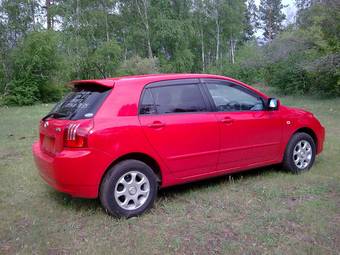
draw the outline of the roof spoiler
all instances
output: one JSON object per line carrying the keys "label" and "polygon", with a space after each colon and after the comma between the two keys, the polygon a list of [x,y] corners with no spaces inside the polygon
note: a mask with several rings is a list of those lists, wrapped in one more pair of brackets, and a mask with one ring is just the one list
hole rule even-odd
{"label": "roof spoiler", "polygon": [[105,79],[98,80],[92,79],[94,80],[75,80],[70,82],[69,85],[72,86],[79,84],[94,84],[105,87],[112,88],[113,88],[115,82],[113,81],[115,80]]}

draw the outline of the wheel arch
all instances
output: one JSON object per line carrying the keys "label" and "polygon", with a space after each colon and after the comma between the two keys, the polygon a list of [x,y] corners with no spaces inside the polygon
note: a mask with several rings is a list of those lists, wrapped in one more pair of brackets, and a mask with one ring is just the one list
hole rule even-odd
{"label": "wheel arch", "polygon": [[318,148],[318,139],[316,134],[313,129],[312,129],[308,127],[302,127],[298,129],[292,134],[292,136],[297,133],[305,133],[311,136],[315,144],[315,147]]}
{"label": "wheel arch", "polygon": [[100,183],[98,187],[98,193],[99,195],[100,188],[103,180],[108,171],[115,165],[120,162],[126,160],[131,159],[138,160],[148,165],[152,169],[155,174],[160,185],[161,185],[162,181],[162,174],[160,166],[158,162],[152,157],[147,154],[139,152],[133,152],[126,154],[122,155],[114,160],[107,168],[102,175]]}

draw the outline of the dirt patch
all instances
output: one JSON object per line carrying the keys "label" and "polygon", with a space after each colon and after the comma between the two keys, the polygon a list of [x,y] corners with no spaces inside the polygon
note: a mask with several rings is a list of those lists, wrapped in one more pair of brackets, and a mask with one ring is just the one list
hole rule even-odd
{"label": "dirt patch", "polygon": [[71,250],[70,249],[56,248],[50,248],[47,250],[47,254],[50,255],[66,255],[71,254]]}
{"label": "dirt patch", "polygon": [[0,151],[0,160],[3,160],[17,158],[21,158],[22,156],[22,154],[14,150],[7,150],[5,151]]}
{"label": "dirt patch", "polygon": [[24,218],[19,219],[15,224],[16,229],[19,231],[30,231],[30,228],[32,224],[32,222],[28,219],[24,217]]}
{"label": "dirt patch", "polygon": [[14,254],[15,252],[15,248],[8,242],[1,243],[0,241],[0,254],[4,254],[5,255],[10,254]]}

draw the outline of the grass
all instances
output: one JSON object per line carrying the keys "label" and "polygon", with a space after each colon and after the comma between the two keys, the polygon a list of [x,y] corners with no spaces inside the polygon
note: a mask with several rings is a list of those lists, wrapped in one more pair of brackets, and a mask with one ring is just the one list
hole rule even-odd
{"label": "grass", "polygon": [[284,104],[297,106],[313,111],[327,128],[327,138],[323,154],[318,157],[312,170],[301,175],[293,175],[285,172],[276,167],[269,167],[206,181],[171,188],[161,191],[155,206],[150,212],[140,217],[127,220],[107,216],[97,200],[75,199],[55,191],[41,181],[32,160],[31,145],[38,136],[37,129],[39,119],[50,109],[52,105],[38,105],[29,107],[0,108],[0,254],[70,254],[79,253],[92,254],[96,253],[127,254],[340,254],[340,99],[319,100],[307,97],[281,97]]}

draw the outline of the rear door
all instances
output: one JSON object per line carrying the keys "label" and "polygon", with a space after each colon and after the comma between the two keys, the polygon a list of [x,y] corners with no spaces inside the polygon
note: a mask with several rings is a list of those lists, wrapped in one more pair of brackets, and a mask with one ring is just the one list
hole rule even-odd
{"label": "rear door", "polygon": [[182,79],[184,80],[167,81],[151,84],[145,88],[140,102],[139,117],[141,125],[150,143],[166,163],[175,176],[179,178],[183,178],[202,175],[215,171],[217,165],[219,141],[218,125],[214,113],[210,112],[209,104],[206,97],[202,92],[202,88],[198,79]]}
{"label": "rear door", "polygon": [[278,111],[270,111],[266,110],[264,99],[263,99],[255,92],[243,86],[223,80],[211,79],[204,80],[205,87],[215,107],[217,121],[219,122],[221,140],[220,155],[218,166],[218,171],[246,167],[255,165],[259,165],[277,161],[279,157],[280,145],[282,134],[282,120]]}

